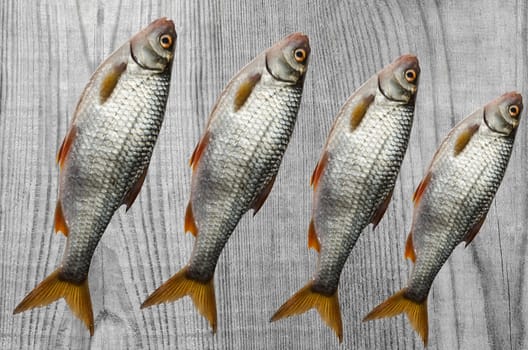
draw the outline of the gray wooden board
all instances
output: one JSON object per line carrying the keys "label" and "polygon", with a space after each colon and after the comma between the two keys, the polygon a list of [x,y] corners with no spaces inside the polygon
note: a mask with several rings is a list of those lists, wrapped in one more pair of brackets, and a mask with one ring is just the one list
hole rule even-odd
{"label": "gray wooden board", "polygon": [[[527,3],[521,0],[453,1],[280,1],[91,1],[25,1],[3,0],[0,5],[0,188],[0,348],[51,348],[298,349],[337,348],[337,340],[314,311],[272,324],[267,321],[280,304],[307,281],[316,267],[316,253],[307,249],[307,234],[312,196],[308,182],[332,122],[341,104],[361,83],[400,54],[410,52],[419,55],[422,73],[411,141],[387,212],[377,229],[367,228],[355,247],[342,274],[340,297],[344,326],[344,349],[421,349],[422,343],[403,317],[366,323],[360,320],[375,305],[405,285],[411,265],[402,258],[412,211],[411,196],[439,142],[457,121],[491,99],[511,89],[527,93]],[[13,316],[12,311],[20,299],[59,264],[66,239],[51,232],[57,189],[56,154],[81,91],[98,64],[132,34],[161,15],[173,18],[179,33],[166,118],[139,201],[126,214],[123,206],[115,215],[93,258],[89,280],[95,318],[95,334],[92,338],[62,300],[47,307]],[[256,217],[247,215],[242,219],[220,258],[215,279],[218,309],[218,333],[214,336],[189,299],[140,311],[139,306],[146,296],[188,261],[194,237],[183,234],[183,215],[189,194],[190,170],[187,162],[202,131],[212,105],[230,77],[262,50],[292,31],[303,31],[311,37],[312,57],[297,125],[270,198]],[[436,279],[429,299],[430,349],[524,349],[528,348],[526,268],[527,232],[527,121],[522,122],[508,171],[480,234],[467,249],[457,248]]]}

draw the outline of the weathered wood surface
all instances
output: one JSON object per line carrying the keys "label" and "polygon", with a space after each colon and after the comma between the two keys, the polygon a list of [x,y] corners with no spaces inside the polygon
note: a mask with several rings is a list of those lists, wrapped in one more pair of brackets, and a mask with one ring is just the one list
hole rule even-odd
{"label": "weathered wood surface", "polygon": [[[420,349],[423,345],[403,317],[366,323],[360,321],[370,309],[406,283],[410,265],[403,260],[405,238],[410,225],[412,193],[439,142],[457,121],[489,100],[511,89],[527,93],[527,2],[493,0],[478,2],[448,1],[295,1],[265,0],[257,2],[227,1],[3,1],[0,6],[0,221],[0,348],[47,348],[300,349],[337,348],[337,339],[314,312],[272,324],[267,321],[280,304],[309,279],[316,266],[315,252],[306,250],[311,197],[308,181],[336,112],[349,94],[376,71],[402,53],[413,52],[420,57],[422,75],[411,142],[387,214],[376,230],[366,229],[352,253],[342,276],[340,295],[345,331],[343,349]],[[11,312],[22,297],[59,264],[66,239],[52,234],[52,220],[56,197],[58,169],[53,162],[79,95],[97,65],[123,41],[153,19],[162,16],[173,18],[179,31],[168,112],[139,201],[126,214],[123,208],[117,212],[94,256],[89,281],[96,322],[93,338],[62,302],[15,316]],[[232,75],[263,49],[292,31],[304,31],[311,37],[312,57],[297,126],[272,193],[257,217],[244,216],[221,257],[215,279],[219,317],[218,333],[214,336],[189,299],[140,311],[139,306],[146,296],[188,261],[194,238],[183,234],[183,215],[189,192],[190,172],[187,162],[217,95]],[[528,299],[526,256],[528,246],[527,185],[527,120],[523,120],[509,168],[480,236],[466,249],[459,246],[436,280],[429,299],[430,327],[430,349],[527,349]]]}

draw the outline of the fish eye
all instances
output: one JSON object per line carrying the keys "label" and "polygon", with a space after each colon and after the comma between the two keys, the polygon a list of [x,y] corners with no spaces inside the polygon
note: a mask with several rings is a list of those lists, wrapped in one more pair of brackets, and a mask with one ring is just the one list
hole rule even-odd
{"label": "fish eye", "polygon": [[415,70],[413,69],[409,69],[405,71],[405,79],[409,82],[411,83],[415,81],[417,77],[417,74]]}
{"label": "fish eye", "polygon": [[508,109],[508,111],[511,117],[517,117],[519,114],[520,110],[519,106],[515,105],[510,105]]}
{"label": "fish eye", "polygon": [[303,49],[296,49],[294,52],[294,56],[296,61],[300,63],[304,62],[306,58],[306,51]]}
{"label": "fish eye", "polygon": [[159,41],[160,45],[165,49],[169,49],[172,46],[173,40],[172,36],[168,34],[164,34],[160,36]]}

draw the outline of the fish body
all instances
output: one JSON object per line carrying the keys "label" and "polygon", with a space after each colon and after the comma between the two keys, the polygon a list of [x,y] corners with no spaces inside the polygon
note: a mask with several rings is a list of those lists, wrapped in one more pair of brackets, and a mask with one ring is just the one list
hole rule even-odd
{"label": "fish body", "polygon": [[173,22],[162,17],[134,36],[99,66],[86,87],[77,106],[69,131],[62,145],[57,158],[60,168],[58,201],[55,214],[55,229],[67,235],[67,242],[61,266],[30,293],[15,309],[16,313],[35,307],[46,305],[63,296],[72,310],[86,325],[93,335],[93,317],[87,279],[92,256],[115,211],[123,204],[130,207],[138,194],[146,174],[154,146],[163,121],[170,83],[173,53],[176,36]]}
{"label": "fish body", "polygon": [[192,157],[191,164],[193,170],[190,200],[186,211],[185,230],[193,233],[196,237],[192,256],[187,266],[159,288],[143,303],[143,307],[178,299],[185,295],[190,295],[199,311],[209,320],[212,328],[216,331],[216,312],[213,277],[218,259],[227,241],[243,215],[252,208],[257,212],[270,192],[294,127],[301,100],[310,49],[307,36],[295,32],[261,54],[245,67],[229,82],[213,108],[205,132]]}
{"label": "fish body", "polygon": [[[349,255],[361,233],[369,223],[377,225],[389,203],[394,185],[406,150],[412,126],[416,93],[420,69],[416,57],[405,54],[370,79],[350,97],[339,112],[329,136],[321,158],[312,178],[314,190],[312,216],[309,233],[309,245],[319,251],[318,267],[310,283],[281,307],[271,320],[275,320],[316,308],[324,319],[342,340],[342,327],[337,292],[341,272]],[[302,302],[308,298],[313,298],[311,303]]]}
{"label": "fish body", "polygon": [[[407,287],[373,310],[366,318],[367,320],[382,317],[390,317],[403,312],[407,313],[412,324],[427,345],[428,337],[427,298],[434,279],[457,245],[464,241],[469,244],[479,231],[501,182],[510,158],[521,111],[523,107],[521,94],[509,93],[496,99],[467,117],[452,129],[437,151],[414,197],[414,206],[412,226],[407,243],[406,256],[415,262]],[[409,312],[414,309],[420,312]]]}

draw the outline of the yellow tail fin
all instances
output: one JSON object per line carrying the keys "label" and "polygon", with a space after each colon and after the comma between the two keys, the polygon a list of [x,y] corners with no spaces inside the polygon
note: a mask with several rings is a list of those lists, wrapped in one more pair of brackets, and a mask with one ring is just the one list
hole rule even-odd
{"label": "yellow tail fin", "polygon": [[214,333],[216,333],[217,323],[216,305],[213,279],[206,283],[204,283],[191,279],[187,275],[187,267],[185,267],[164,283],[145,300],[141,306],[142,309],[157,304],[174,301],[186,296],[190,296],[199,312],[209,321]]}
{"label": "yellow tail fin", "polygon": [[79,284],[72,283],[61,279],[60,274],[60,268],[51,274],[45,279],[32,291],[26,296],[14,310],[14,314],[16,314],[30,309],[47,305],[63,297],[76,317],[83,321],[93,337],[94,329],[93,314],[91,300],[87,280]]}
{"label": "yellow tail fin", "polygon": [[334,330],[340,342],[342,342],[343,334],[341,316],[337,290],[332,296],[327,296],[314,291],[312,287],[313,282],[310,282],[301,289],[279,308],[277,312],[271,317],[271,322],[284,318],[304,313],[313,308],[317,310],[320,316],[330,328]]}
{"label": "yellow tail fin", "polygon": [[411,300],[406,297],[406,289],[403,289],[392,296],[372,310],[364,319],[363,321],[367,321],[381,318],[392,317],[404,313],[406,314],[413,328],[421,337],[425,346],[427,346],[428,340],[428,323],[427,300],[426,298],[423,302],[418,302]]}

